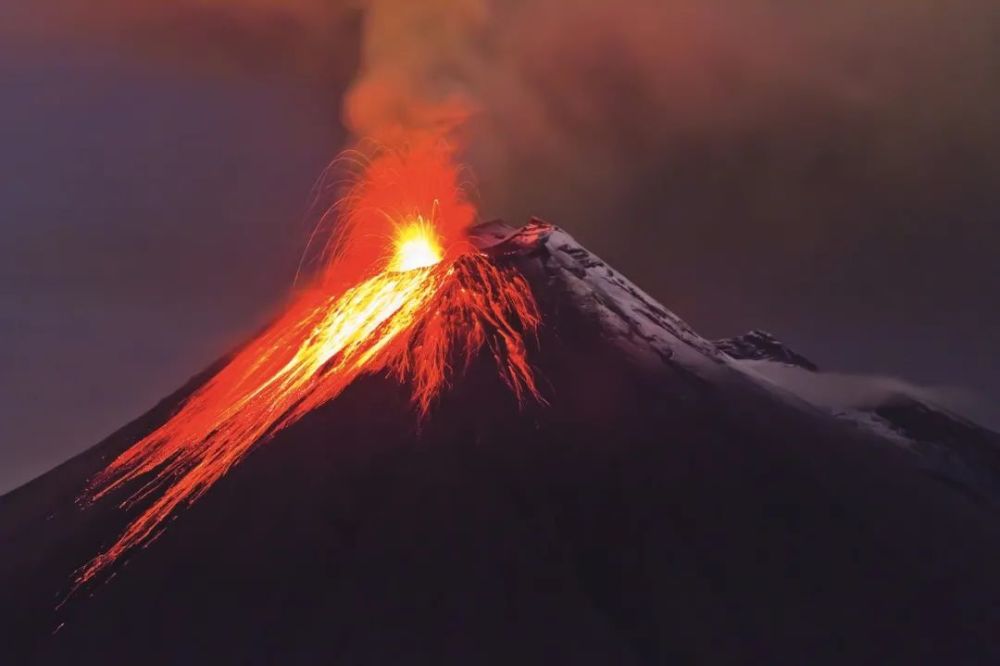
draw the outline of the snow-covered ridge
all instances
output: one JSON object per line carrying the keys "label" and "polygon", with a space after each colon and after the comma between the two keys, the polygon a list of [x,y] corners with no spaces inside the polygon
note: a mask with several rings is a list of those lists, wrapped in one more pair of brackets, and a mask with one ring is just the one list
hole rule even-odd
{"label": "snow-covered ridge", "polygon": [[557,283],[579,309],[597,320],[607,337],[635,359],[646,364],[673,364],[711,381],[724,381],[734,373],[796,404],[808,405],[859,428],[915,455],[919,464],[933,474],[980,496],[1000,500],[1000,436],[963,418],[934,402],[932,392],[893,378],[821,372],[813,362],[767,332],[757,330],[735,337],[713,342],[698,334],[685,322],[557,226],[536,219],[518,230],[499,221],[482,225],[473,232],[473,241],[483,250],[498,255],[525,255],[539,261],[548,279]]}
{"label": "snow-covered ridge", "polygon": [[670,362],[711,372],[720,370],[723,364],[721,353],[714,344],[698,334],[685,322],[597,256],[585,248],[563,229],[539,220],[532,220],[528,225],[516,230],[499,223],[487,224],[483,237],[496,241],[479,244],[501,254],[530,254],[538,259],[549,278],[558,281],[578,308],[596,318],[607,335],[634,357],[647,362]]}
{"label": "snow-covered ridge", "polygon": [[719,347],[734,357],[733,364],[761,382],[794,395],[840,419],[879,436],[915,456],[919,465],[939,478],[962,487],[976,495],[1000,502],[1000,436],[939,404],[933,390],[890,377],[818,371],[812,363],[768,334],[765,339],[753,333],[736,339],[744,343],[733,345],[724,340]]}

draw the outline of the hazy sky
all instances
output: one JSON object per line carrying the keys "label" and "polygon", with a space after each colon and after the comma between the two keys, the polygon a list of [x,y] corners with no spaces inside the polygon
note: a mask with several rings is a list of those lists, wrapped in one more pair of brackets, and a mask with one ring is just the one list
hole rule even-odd
{"label": "hazy sky", "polygon": [[[518,221],[534,213],[563,226],[711,338],[764,327],[827,369],[885,373],[924,383],[978,390],[987,411],[1000,400],[1000,272],[996,267],[1000,235],[1000,17],[993,1],[848,0],[821,10],[775,0],[741,2],[516,0],[493,3],[467,67],[451,73],[480,107],[468,155],[479,176],[484,214]],[[139,414],[265,321],[286,294],[311,224],[305,214],[314,180],[345,141],[338,105],[359,65],[359,15],[343,2],[187,2],[147,15],[125,3],[98,2],[86,21],[38,13],[31,3],[15,0],[0,17],[0,161],[0,491],[7,490],[85,448]]]}

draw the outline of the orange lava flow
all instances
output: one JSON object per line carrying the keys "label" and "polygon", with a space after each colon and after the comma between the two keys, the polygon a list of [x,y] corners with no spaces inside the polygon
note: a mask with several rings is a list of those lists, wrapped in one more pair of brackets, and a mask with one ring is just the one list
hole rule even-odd
{"label": "orange lava flow", "polygon": [[334,399],[361,374],[383,372],[410,384],[415,407],[424,415],[452,377],[454,367],[467,364],[485,347],[496,361],[501,377],[520,401],[540,397],[528,359],[525,336],[533,334],[541,321],[528,282],[513,269],[500,267],[471,248],[464,235],[475,213],[462,196],[448,147],[430,139],[416,142],[401,151],[385,151],[371,162],[347,198],[341,245],[314,286],[297,296],[285,313],[188,399],[167,422],[122,453],[92,480],[84,499],[94,502],[134,481],[140,485],[121,506],[144,507],[114,543],[77,572],[76,585],[89,582],[129,550],[155,539],[169,516],[198,499],[257,445],[318,407]]}

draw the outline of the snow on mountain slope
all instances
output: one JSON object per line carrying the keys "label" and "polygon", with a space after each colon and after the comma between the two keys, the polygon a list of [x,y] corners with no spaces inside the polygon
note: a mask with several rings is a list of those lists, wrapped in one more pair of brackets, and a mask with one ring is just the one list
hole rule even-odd
{"label": "snow on mountain slope", "polygon": [[718,348],[734,359],[733,364],[758,380],[786,391],[835,416],[869,430],[913,454],[924,469],[976,496],[1000,503],[1000,435],[963,417],[937,403],[934,391],[891,377],[857,375],[819,371],[813,363],[767,333],[756,331],[746,335],[718,342]]}
{"label": "snow on mountain slope", "polygon": [[493,238],[504,238],[500,243],[485,246],[491,251],[532,257],[538,261],[548,286],[555,286],[577,308],[597,320],[608,339],[639,362],[656,365],[669,362],[698,373],[713,377],[730,373],[725,358],[716,345],[701,336],[682,319],[670,311],[597,256],[582,246],[569,234],[560,228],[538,220],[534,220],[517,231],[500,223],[491,223],[488,228]]}
{"label": "snow on mountain slope", "polygon": [[817,365],[767,332],[756,330],[741,336],[713,342],[699,335],[690,326],[559,228],[534,219],[530,224],[518,230],[496,222],[482,227],[483,247],[499,252],[529,254],[538,257],[548,281],[558,283],[580,309],[598,319],[607,337],[638,361],[645,364],[672,363],[712,382],[735,381],[731,369],[772,392],[777,387],[780,395],[797,398],[791,403],[816,408],[866,430],[915,455],[921,467],[973,494],[1000,502],[1000,436],[934,403],[932,392],[896,379],[820,372]]}

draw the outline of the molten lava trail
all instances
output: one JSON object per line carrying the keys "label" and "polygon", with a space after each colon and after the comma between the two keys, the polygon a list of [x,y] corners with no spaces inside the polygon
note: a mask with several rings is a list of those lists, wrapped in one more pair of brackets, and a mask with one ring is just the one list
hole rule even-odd
{"label": "molten lava trail", "polygon": [[501,377],[519,399],[540,398],[527,356],[525,336],[533,334],[541,321],[528,283],[513,269],[499,267],[466,244],[463,233],[473,216],[459,189],[450,150],[439,142],[425,140],[375,158],[348,197],[342,246],[313,287],[299,294],[281,317],[201,387],[166,423],[119,455],[92,481],[84,499],[94,502],[133,482],[139,484],[121,506],[144,508],[112,545],[77,572],[76,585],[89,582],[129,550],[154,540],[169,516],[198,499],[257,445],[319,406],[334,399],[361,374],[384,372],[410,384],[416,409],[424,415],[452,375],[453,365],[466,364],[485,347],[494,358]]}

